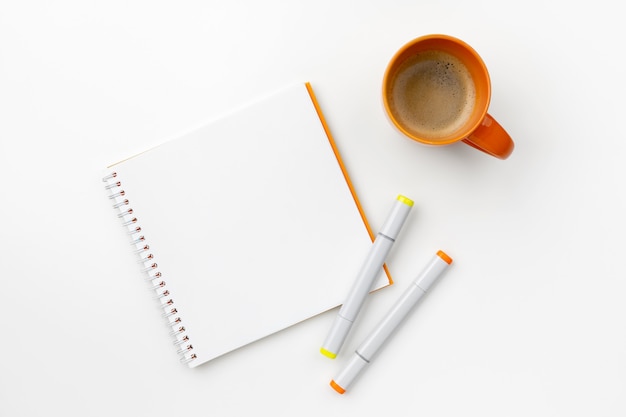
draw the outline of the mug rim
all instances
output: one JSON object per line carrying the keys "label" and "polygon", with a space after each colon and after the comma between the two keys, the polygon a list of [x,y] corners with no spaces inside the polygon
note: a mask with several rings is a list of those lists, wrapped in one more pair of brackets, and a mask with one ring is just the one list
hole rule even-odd
{"label": "mug rim", "polygon": [[[442,34],[429,34],[420,36],[409,41],[396,51],[392,58],[389,61],[384,74],[382,86],[383,100],[386,115],[397,129],[409,138],[424,144],[435,145],[445,145],[457,142],[467,138],[481,125],[487,114],[491,96],[491,83],[489,73],[484,62],[478,53],[468,44],[462,40],[453,36]],[[440,139],[432,139],[421,137],[409,131],[401,125],[392,111],[389,102],[388,94],[391,90],[390,86],[391,78],[396,73],[391,71],[399,66],[399,60],[406,52],[417,44],[431,40],[441,40],[453,43],[460,46],[467,52],[468,52],[478,65],[483,75],[485,88],[479,93],[483,95],[483,104],[479,111],[475,121],[465,129],[456,134],[447,136]]]}

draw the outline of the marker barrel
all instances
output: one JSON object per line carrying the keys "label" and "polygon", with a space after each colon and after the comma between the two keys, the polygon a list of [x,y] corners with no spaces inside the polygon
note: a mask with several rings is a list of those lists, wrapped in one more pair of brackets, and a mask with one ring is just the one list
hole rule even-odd
{"label": "marker barrel", "polygon": [[344,368],[331,383],[332,387],[342,395],[346,390],[369,363],[398,326],[408,315],[422,297],[452,261],[445,253],[439,251],[437,254],[408,288],[394,305],[356,350],[353,356]]}
{"label": "marker barrel", "polygon": [[401,297],[357,349],[357,352],[367,360],[371,360],[383,344],[411,311],[449,264],[440,257],[435,256],[413,283],[407,288]]}
{"label": "marker barrel", "polygon": [[366,261],[361,270],[349,294],[336,317],[325,341],[322,349],[326,352],[326,356],[334,357],[338,353],[345,341],[350,329],[375,281],[394,242],[380,234],[372,246]]}
{"label": "marker barrel", "polygon": [[321,349],[322,353],[331,358],[335,357],[341,348],[368,294],[371,290],[377,277],[380,273],[386,258],[392,247],[411,209],[413,202],[404,196],[398,196],[384,224],[373,243],[352,287],[337,315]]}

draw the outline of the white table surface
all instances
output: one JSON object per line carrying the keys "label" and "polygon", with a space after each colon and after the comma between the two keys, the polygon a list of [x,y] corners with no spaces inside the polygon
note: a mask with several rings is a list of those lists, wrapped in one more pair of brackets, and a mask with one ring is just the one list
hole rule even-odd
{"label": "white table surface", "polygon": [[[60,0],[0,2],[0,176],[2,183],[0,266],[3,311],[0,350],[0,416],[218,415],[330,416],[339,415],[510,416],[614,416],[626,414],[626,284],[623,261],[626,203],[625,74],[622,55],[626,31],[617,2],[384,1],[343,2],[339,1],[123,1],[93,2]],[[311,81],[373,228],[381,227],[391,201],[401,192],[415,200],[414,210],[387,262],[397,284],[371,296],[340,356],[332,362],[317,352],[336,311],[328,312],[193,370],[180,365],[103,190],[100,174],[106,165],[158,143],[242,103],[296,81]],[[484,58],[492,78],[491,114],[509,131],[517,147],[507,161],[497,160],[462,144],[433,149],[405,139],[390,126],[383,113],[379,86],[389,57],[408,40],[427,33],[447,33],[469,42]],[[327,385],[356,346],[439,248],[455,258],[452,267],[347,394],[340,396]]]}

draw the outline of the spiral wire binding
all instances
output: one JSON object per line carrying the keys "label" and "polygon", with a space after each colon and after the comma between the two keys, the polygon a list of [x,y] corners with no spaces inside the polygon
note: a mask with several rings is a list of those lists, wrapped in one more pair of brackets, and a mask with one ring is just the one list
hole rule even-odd
{"label": "spiral wire binding", "polygon": [[193,347],[177,308],[155,260],[155,256],[150,251],[150,246],[147,244],[137,217],[136,217],[116,172],[113,172],[102,179],[106,184],[105,189],[110,192],[109,197],[113,202],[113,208],[119,211],[117,215],[121,220],[122,224],[126,228],[131,240],[131,244],[134,248],[134,252],[139,258],[139,262],[142,266],[142,270],[146,275],[146,279],[150,284],[152,289],[156,294],[155,298],[163,311],[163,317],[171,329],[170,335],[173,339],[182,363],[188,364],[197,358],[193,351]]}

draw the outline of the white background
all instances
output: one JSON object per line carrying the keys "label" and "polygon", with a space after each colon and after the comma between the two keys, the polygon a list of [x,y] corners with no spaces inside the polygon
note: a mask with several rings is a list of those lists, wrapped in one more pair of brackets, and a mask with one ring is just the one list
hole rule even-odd
{"label": "white background", "polygon": [[[0,3],[0,177],[2,184],[0,247],[0,277],[3,315],[0,336],[0,416],[68,415],[253,415],[300,416],[367,415],[482,416],[614,416],[626,414],[626,287],[623,259],[626,199],[624,190],[626,143],[623,126],[626,91],[623,50],[626,33],[616,2],[384,1],[105,1],[4,1]],[[336,312],[329,312],[192,370],[179,364],[162,321],[102,187],[101,176],[104,166],[164,141],[249,100],[298,81],[311,81],[373,228],[379,229],[397,193],[416,200],[414,210],[387,262],[397,284],[371,296],[340,356],[332,362],[317,352]],[[493,90],[490,113],[509,131],[517,146],[511,157],[503,162],[462,144],[433,149],[405,139],[390,126],[381,110],[380,83],[388,60],[404,42],[427,33],[444,33],[464,39],[480,53],[490,70]],[[443,248],[456,262],[348,393],[340,396],[327,386],[353,350],[435,252]]]}

